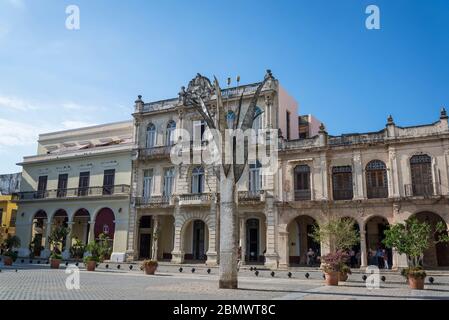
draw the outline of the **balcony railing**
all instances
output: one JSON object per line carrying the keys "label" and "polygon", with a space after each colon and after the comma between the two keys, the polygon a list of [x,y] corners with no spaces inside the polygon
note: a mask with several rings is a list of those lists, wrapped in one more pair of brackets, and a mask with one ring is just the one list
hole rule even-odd
{"label": "balcony railing", "polygon": [[203,193],[195,194],[191,193],[193,194],[184,194],[179,196],[180,201],[209,201],[213,198],[212,197],[210,193]]}
{"label": "balcony railing", "polygon": [[169,205],[170,203],[170,197],[166,196],[152,196],[150,197],[140,197],[134,198],[134,200],[136,207],[147,206],[154,206]]}
{"label": "balcony railing", "polygon": [[388,198],[388,188],[386,187],[367,187],[367,198],[370,199]]}
{"label": "balcony railing", "polygon": [[262,196],[264,192],[263,190],[260,190],[256,191],[242,191],[238,192],[238,198],[239,202],[245,202],[262,201]]}
{"label": "balcony railing", "polygon": [[334,188],[333,193],[333,199],[336,200],[349,200],[353,199],[353,190],[351,189],[343,189],[335,190]]}
{"label": "balcony railing", "polygon": [[436,185],[432,183],[427,183],[429,184],[409,184],[405,185],[405,195],[408,197],[413,197],[418,196],[429,197],[437,195],[438,191],[438,189]]}
{"label": "balcony railing", "polygon": [[295,190],[295,201],[304,201],[311,200],[311,190],[309,189],[307,190]]}
{"label": "balcony railing", "polygon": [[163,146],[148,148],[143,148],[139,149],[139,158],[142,159],[149,158],[153,158],[169,157],[170,155],[171,149],[173,146],[171,145],[169,146]]}
{"label": "balcony railing", "polygon": [[42,191],[24,192],[17,193],[14,197],[14,200],[28,200],[51,199],[62,199],[84,197],[112,196],[115,195],[126,195],[130,193],[130,185],[115,185],[113,186],[85,187],[79,188],[58,189]]}

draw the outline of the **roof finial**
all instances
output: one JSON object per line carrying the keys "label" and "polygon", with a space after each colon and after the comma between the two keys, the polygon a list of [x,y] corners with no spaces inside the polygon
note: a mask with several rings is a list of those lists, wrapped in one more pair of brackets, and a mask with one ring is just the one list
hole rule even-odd
{"label": "roof finial", "polygon": [[390,125],[394,125],[394,121],[392,115],[389,115],[388,119],[387,120],[387,124]]}
{"label": "roof finial", "polygon": [[440,113],[440,119],[448,119],[447,113],[445,107],[442,107]]}
{"label": "roof finial", "polygon": [[325,129],[325,125],[322,123],[321,122],[319,129],[319,133],[325,133],[326,132]]}

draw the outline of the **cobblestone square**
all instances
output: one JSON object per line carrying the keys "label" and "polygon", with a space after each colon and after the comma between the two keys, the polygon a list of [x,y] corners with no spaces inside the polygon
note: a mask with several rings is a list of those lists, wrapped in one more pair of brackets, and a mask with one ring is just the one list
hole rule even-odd
{"label": "cobblestone square", "polygon": [[[364,273],[355,271],[346,282],[337,287],[325,287],[320,270],[308,270],[302,269],[292,270],[292,278],[288,277],[288,271],[277,271],[273,277],[270,271],[261,269],[258,276],[248,269],[239,271],[239,290],[218,290],[218,268],[211,268],[209,275],[205,266],[183,266],[183,272],[179,272],[179,266],[161,265],[155,276],[144,275],[136,264],[131,271],[129,265],[123,264],[119,270],[116,264],[100,265],[96,272],[87,272],[80,263],[80,289],[67,290],[65,281],[69,275],[65,273],[65,264],[58,270],[53,270],[47,265],[18,264],[12,267],[0,266],[0,300],[167,300],[310,300],[403,299],[449,299],[449,274],[445,272],[435,272],[430,275],[434,278],[434,284],[426,283],[426,291],[410,291],[403,278],[396,273],[390,272],[382,274],[386,281],[381,283],[381,289],[367,289],[362,278]],[[309,272],[309,279],[305,277]]]}

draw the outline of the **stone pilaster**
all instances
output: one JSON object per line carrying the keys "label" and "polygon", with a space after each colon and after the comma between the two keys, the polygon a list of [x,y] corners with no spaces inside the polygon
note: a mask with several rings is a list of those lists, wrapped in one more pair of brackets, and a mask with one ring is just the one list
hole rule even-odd
{"label": "stone pilaster", "polygon": [[361,232],[360,230],[360,239],[361,257],[361,264],[360,268],[365,268],[368,266],[367,255],[366,235],[366,231],[362,230]]}
{"label": "stone pilaster", "polygon": [[265,214],[266,212],[266,233],[267,231],[266,238],[267,243],[266,245],[265,262],[265,266],[271,269],[277,269],[278,265],[278,255],[276,251],[276,243],[275,239],[276,235],[275,232],[276,224],[276,220],[275,216],[276,212],[274,206],[274,199],[272,195],[268,194],[266,197]]}

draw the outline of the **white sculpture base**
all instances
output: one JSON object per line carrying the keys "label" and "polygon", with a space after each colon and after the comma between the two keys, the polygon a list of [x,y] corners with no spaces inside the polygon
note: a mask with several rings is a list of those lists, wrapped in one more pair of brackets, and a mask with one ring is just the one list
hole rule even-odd
{"label": "white sculpture base", "polygon": [[113,262],[117,262],[121,263],[125,262],[126,255],[125,253],[117,252],[113,252],[111,255],[110,261]]}

